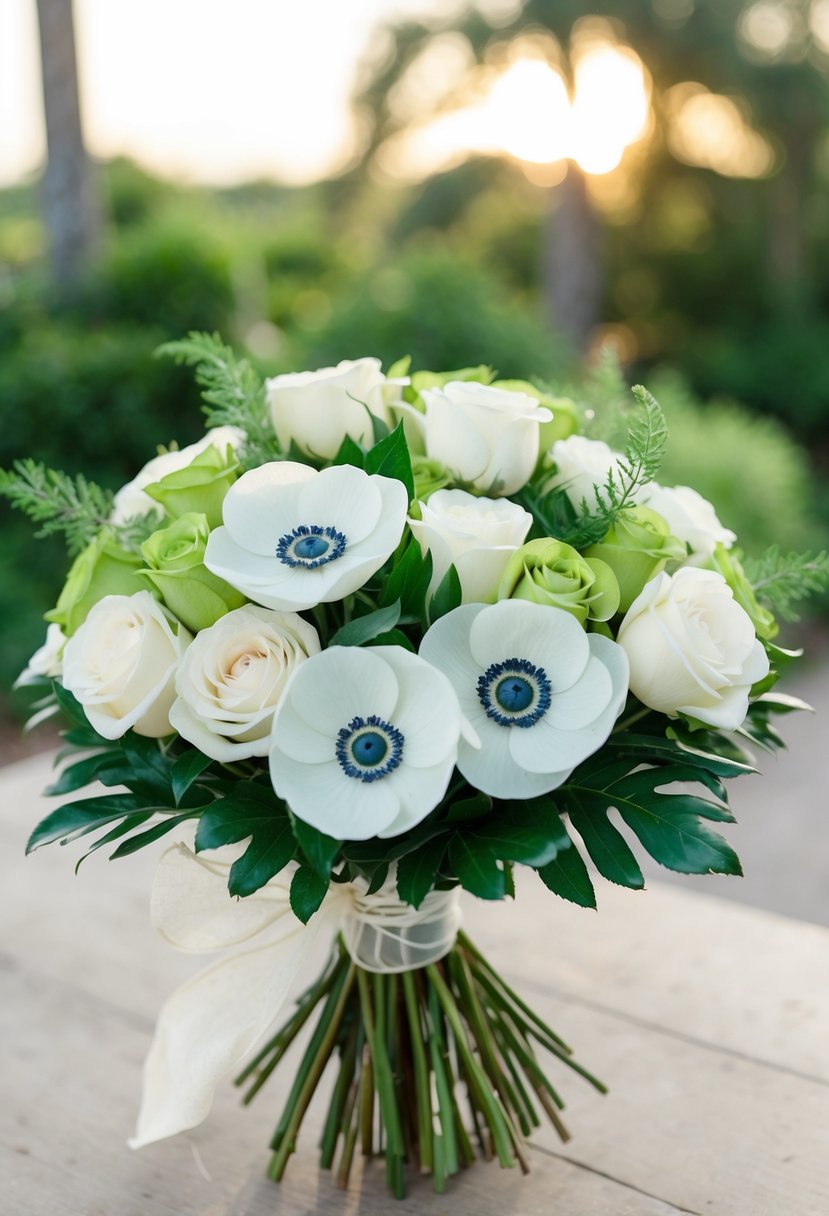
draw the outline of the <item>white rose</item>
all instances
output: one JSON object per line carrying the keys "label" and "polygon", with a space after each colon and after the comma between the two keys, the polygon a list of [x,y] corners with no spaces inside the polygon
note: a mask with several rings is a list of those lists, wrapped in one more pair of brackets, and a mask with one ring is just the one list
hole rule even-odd
{"label": "white rose", "polygon": [[440,462],[448,468],[456,479],[486,494],[508,496],[520,490],[530,478],[537,462],[540,440],[540,423],[551,421],[552,415],[537,399],[526,394],[471,382],[451,381],[441,389],[424,390],[421,395],[426,409],[421,422],[427,456]]}
{"label": "white rose", "polygon": [[586,501],[590,509],[596,505],[596,486],[603,487],[611,470],[616,471],[620,455],[602,441],[589,439],[579,435],[573,435],[566,439],[557,441],[551,448],[550,455],[556,467],[552,476],[547,480],[545,488],[559,487],[564,490],[576,510],[580,509],[582,501]]}
{"label": "white rose", "polygon": [[183,737],[214,759],[222,762],[267,755],[274,711],[296,666],[321,649],[316,630],[299,616],[249,605],[227,613],[210,627],[201,631],[187,650],[176,677],[177,698],[170,712],[170,721]]}
{"label": "white rose", "polygon": [[388,380],[381,371],[381,360],[375,358],[342,361],[336,367],[279,375],[266,382],[271,419],[280,446],[287,452],[292,441],[305,454],[328,460],[335,456],[346,436],[369,447],[373,441],[372,414],[388,426],[393,422],[388,407],[400,399],[400,390],[408,379]]}
{"label": "white rose", "polygon": [[48,625],[45,641],[32,655],[26,667],[20,674],[12,686],[16,689],[31,684],[42,678],[60,677],[62,670],[62,652],[67,639],[58,624],[52,623]]}
{"label": "white rose", "polygon": [[729,730],[736,729],[746,717],[750,687],[769,673],[769,660],[746,612],[733,599],[732,591],[719,573],[684,567],[672,576],[662,573],[646,585],[623,619],[617,639],[627,654],[630,666],[630,689],[644,705],[673,717],[681,711],[710,725]]}
{"label": "white rose", "polygon": [[175,694],[174,684],[176,668],[191,635],[181,627],[175,632],[162,608],[148,591],[141,591],[131,596],[115,595],[104,597],[92,608],[83,624],[66,643],[63,660],[63,683],[82,705],[93,728],[106,739],[119,738],[131,728],[138,734],[151,737],[162,737],[172,732],[169,713]]}
{"label": "white rose", "polygon": [[240,428],[229,426],[210,429],[202,439],[182,449],[176,449],[160,454],[149,461],[130,482],[126,483],[115,495],[110,522],[119,525],[132,518],[144,516],[152,511],[161,512],[161,506],[144,492],[144,487],[152,484],[171,473],[187,467],[197,455],[213,445],[223,455],[228,445],[235,449],[239,447],[245,438],[245,433]]}
{"label": "white rose", "polygon": [[409,518],[409,525],[424,554],[431,552],[433,569],[430,593],[434,593],[450,566],[454,564],[460,580],[464,603],[486,603],[495,601],[498,586],[510,557],[523,542],[532,523],[532,515],[508,500],[477,497],[462,490],[443,490],[432,493],[427,503],[420,503],[421,519]]}
{"label": "white rose", "polygon": [[687,563],[691,565],[703,565],[712,555],[718,543],[729,549],[737,539],[735,534],[720,523],[713,505],[693,489],[687,486],[665,487],[654,484],[641,498],[643,504],[656,511],[666,520],[673,535],[681,541],[689,545],[691,552]]}

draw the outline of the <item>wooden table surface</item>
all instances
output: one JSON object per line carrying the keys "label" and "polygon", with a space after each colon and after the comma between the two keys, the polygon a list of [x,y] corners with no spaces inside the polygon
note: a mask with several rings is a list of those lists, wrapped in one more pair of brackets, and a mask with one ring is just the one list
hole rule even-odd
{"label": "wooden table surface", "polygon": [[154,859],[146,854],[109,864],[99,853],[73,875],[76,851],[52,847],[24,861],[22,842],[43,808],[37,795],[48,773],[42,757],[0,772],[0,882],[3,932],[0,1019],[0,1211],[3,1216],[300,1216],[313,1213],[562,1216],[827,1216],[829,1212],[829,930],[655,884],[644,894],[602,887],[599,915],[566,905],[528,879],[514,905],[466,904],[466,930],[612,1090],[604,1099],[564,1069],[551,1074],[561,1081],[573,1140],[564,1148],[546,1131],[535,1139],[529,1178],[482,1163],[455,1180],[447,1197],[435,1197],[427,1180],[412,1176],[408,1198],[398,1204],[387,1196],[377,1164],[356,1172],[350,1193],[335,1191],[329,1175],[317,1176],[314,1128],[307,1127],[281,1187],[264,1180],[265,1146],[283,1097],[285,1079],[272,1081],[249,1110],[240,1110],[233,1086],[222,1085],[212,1116],[201,1128],[134,1154],[125,1145],[136,1115],[142,1063],[161,999],[203,962],[177,954],[156,939],[148,923],[148,895]]}

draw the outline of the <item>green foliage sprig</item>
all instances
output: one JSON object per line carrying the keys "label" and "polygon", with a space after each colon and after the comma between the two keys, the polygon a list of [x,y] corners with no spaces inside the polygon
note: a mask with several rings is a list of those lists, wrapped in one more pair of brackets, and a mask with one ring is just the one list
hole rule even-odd
{"label": "green foliage sprig", "polygon": [[192,331],[185,339],[164,343],[156,351],[157,356],[172,357],[175,361],[195,368],[195,379],[202,391],[203,409],[208,427],[232,426],[241,428],[247,434],[241,455],[244,464],[250,469],[278,457],[281,453],[268,417],[264,382],[247,360],[238,358],[230,347],[222,343],[219,335]]}
{"label": "green foliage sprig", "polygon": [[664,415],[656,399],[640,384],[631,389],[639,407],[630,425],[624,454],[619,460],[615,470],[611,469],[603,486],[596,486],[596,502],[592,505],[583,499],[578,511],[574,508],[564,490],[558,486],[540,495],[529,487],[516,496],[534,516],[539,534],[556,537],[580,549],[599,542],[613,525],[623,510],[635,502],[637,493],[655,479],[663,460],[667,444],[668,430]]}
{"label": "green foliage sprig", "polygon": [[74,477],[48,467],[42,463],[28,458],[14,462],[11,470],[0,470],[0,494],[7,498],[13,507],[20,510],[41,526],[35,534],[39,539],[54,534],[63,534],[69,555],[74,557],[85,548],[108,521],[112,508],[113,494],[80,475]]}
{"label": "green foliage sprig", "polygon": [[778,545],[773,545],[759,558],[745,560],[744,569],[756,595],[769,606],[775,615],[786,621],[796,621],[800,616],[794,605],[816,593],[824,591],[829,583],[829,555],[826,551],[783,554]]}

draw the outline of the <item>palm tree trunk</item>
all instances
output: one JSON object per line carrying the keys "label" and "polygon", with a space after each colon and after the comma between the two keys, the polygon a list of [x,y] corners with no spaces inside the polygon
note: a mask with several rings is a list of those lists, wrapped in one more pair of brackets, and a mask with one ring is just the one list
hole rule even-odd
{"label": "palm tree trunk", "polygon": [[568,338],[579,353],[586,352],[593,331],[600,319],[602,288],[601,229],[589,198],[583,172],[571,161],[565,180],[553,190],[547,224],[544,255],[544,286],[548,315],[554,330]]}
{"label": "palm tree trunk", "polygon": [[43,91],[47,137],[48,159],[41,185],[41,202],[44,221],[48,233],[53,271],[58,281],[66,287],[71,287],[94,252],[100,235],[100,216],[92,166],[84,144],[80,113],[72,4],[72,0],[37,0],[40,35]]}

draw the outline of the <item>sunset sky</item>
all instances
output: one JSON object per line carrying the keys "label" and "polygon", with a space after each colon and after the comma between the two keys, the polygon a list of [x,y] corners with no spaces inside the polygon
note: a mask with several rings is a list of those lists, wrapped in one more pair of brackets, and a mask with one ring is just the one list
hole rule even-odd
{"label": "sunset sky", "polygon": [[[83,111],[89,146],[99,157],[127,152],[152,169],[190,179],[221,183],[262,176],[299,181],[316,177],[346,156],[352,131],[347,103],[359,55],[370,45],[374,24],[399,13],[452,12],[450,0],[230,0],[75,0]],[[35,0],[0,0],[0,185],[9,184],[36,170],[43,158],[45,143],[39,73]]]}

